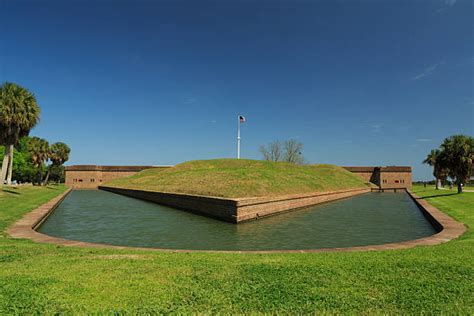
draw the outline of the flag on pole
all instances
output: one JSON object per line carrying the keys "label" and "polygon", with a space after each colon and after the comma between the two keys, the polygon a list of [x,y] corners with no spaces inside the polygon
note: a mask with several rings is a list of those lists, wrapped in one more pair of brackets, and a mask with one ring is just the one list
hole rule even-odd
{"label": "flag on pole", "polygon": [[241,141],[240,132],[240,124],[245,122],[246,120],[244,116],[238,115],[238,123],[237,140],[237,159],[240,159],[240,139]]}

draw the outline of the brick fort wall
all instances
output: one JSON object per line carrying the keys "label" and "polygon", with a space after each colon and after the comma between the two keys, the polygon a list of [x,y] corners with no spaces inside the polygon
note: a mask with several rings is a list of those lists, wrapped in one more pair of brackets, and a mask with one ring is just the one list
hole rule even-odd
{"label": "brick fort wall", "polygon": [[74,189],[96,189],[101,185],[109,180],[131,176],[143,170],[151,168],[168,168],[168,166],[109,166],[87,165],[75,165],[73,166],[69,166],[65,168],[65,184]]}
{"label": "brick fort wall", "polygon": [[[65,168],[66,176],[66,185],[75,189],[96,189],[105,182],[114,179],[131,176],[143,170],[151,168],[168,168],[171,166],[109,166],[87,165],[74,165]],[[408,166],[398,166],[376,167],[370,166],[360,167],[349,166],[351,167],[343,167],[347,170],[361,177],[364,181],[372,183],[376,185],[381,189],[410,189],[412,186],[412,169]]]}
{"label": "brick fort wall", "polygon": [[366,181],[370,182],[376,185],[381,189],[412,189],[412,170],[410,166],[397,166],[375,167],[354,167],[343,167],[347,170],[353,173],[358,175]]}

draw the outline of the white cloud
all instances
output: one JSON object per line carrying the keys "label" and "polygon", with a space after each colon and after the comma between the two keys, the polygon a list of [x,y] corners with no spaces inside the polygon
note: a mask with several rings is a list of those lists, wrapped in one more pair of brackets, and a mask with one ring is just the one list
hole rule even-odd
{"label": "white cloud", "polygon": [[198,102],[198,98],[193,96],[187,96],[189,97],[185,97],[182,102],[186,105],[190,105],[194,104]]}
{"label": "white cloud", "polygon": [[457,1],[458,0],[445,0],[444,2],[445,6],[436,10],[436,13],[442,14],[443,13],[449,8],[453,6],[454,6]]}
{"label": "white cloud", "polygon": [[378,123],[375,123],[370,126],[372,132],[375,133],[380,133],[382,128],[382,124]]}
{"label": "white cloud", "polygon": [[420,138],[416,140],[419,142],[430,142],[433,140],[425,138],[424,138]]}
{"label": "white cloud", "polygon": [[412,78],[412,80],[418,80],[431,75],[435,72],[442,63],[436,63],[426,68],[420,73]]}

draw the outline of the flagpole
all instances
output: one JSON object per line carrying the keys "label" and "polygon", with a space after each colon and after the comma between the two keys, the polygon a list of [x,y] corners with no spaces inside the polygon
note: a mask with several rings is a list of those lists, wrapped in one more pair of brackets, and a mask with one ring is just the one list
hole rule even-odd
{"label": "flagpole", "polygon": [[240,138],[241,140],[240,135],[240,115],[238,115],[238,126],[237,143],[237,159],[240,159]]}

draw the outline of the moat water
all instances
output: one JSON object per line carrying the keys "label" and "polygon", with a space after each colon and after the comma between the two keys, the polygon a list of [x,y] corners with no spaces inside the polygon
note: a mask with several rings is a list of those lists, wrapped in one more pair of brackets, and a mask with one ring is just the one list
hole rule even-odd
{"label": "moat water", "polygon": [[273,250],[310,249],[372,245],[404,241],[428,236],[434,234],[435,230],[422,214],[417,206],[405,192],[397,193],[370,193],[290,212],[236,225],[156,204],[99,190],[80,190],[71,192],[40,228],[40,232],[57,237],[73,240],[124,246],[203,250]]}

